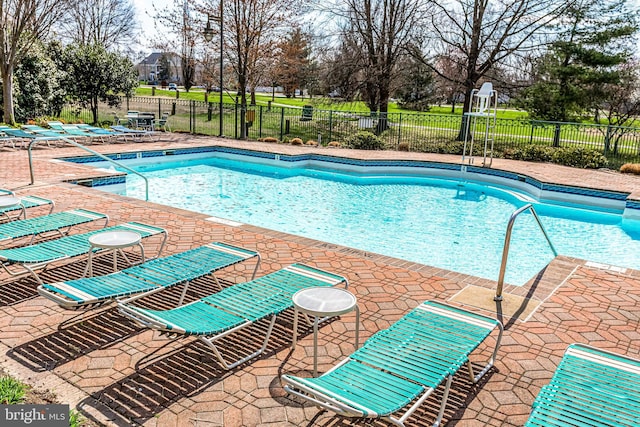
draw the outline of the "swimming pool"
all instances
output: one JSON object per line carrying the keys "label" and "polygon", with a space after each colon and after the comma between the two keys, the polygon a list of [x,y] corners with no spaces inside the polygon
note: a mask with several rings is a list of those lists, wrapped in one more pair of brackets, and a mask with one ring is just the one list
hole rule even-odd
{"label": "swimming pool", "polygon": [[[527,203],[533,204],[559,254],[636,269],[640,268],[640,221],[623,218],[620,203],[606,203],[598,208],[538,201],[526,192],[502,185],[498,178],[489,183],[472,180],[470,174],[457,175],[465,177],[434,177],[424,170],[412,171],[403,165],[396,167],[378,167],[364,173],[355,166],[336,163],[300,161],[283,164],[277,155],[275,159],[215,153],[195,156],[165,156],[143,159],[124,160],[125,164],[143,173],[150,181],[150,201],[187,209],[234,221],[250,224],[494,280],[498,277],[507,223],[512,212]],[[554,257],[532,216],[527,213],[519,217],[514,227],[506,277],[508,283],[519,285],[530,279]],[[138,177],[129,174],[124,195],[144,199],[144,182]],[[106,163],[92,163],[96,166],[109,167]]]}

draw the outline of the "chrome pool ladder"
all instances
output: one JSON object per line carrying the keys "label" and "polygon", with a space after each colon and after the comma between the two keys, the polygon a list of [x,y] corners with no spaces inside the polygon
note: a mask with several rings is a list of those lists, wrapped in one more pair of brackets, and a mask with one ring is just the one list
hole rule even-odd
{"label": "chrome pool ladder", "polygon": [[545,229],[532,204],[528,203],[520,208],[513,212],[508,222],[500,269],[498,283],[494,300],[499,301],[503,301],[502,293],[504,282],[505,273],[509,250],[512,229],[516,218],[524,211],[530,210],[533,216],[541,230],[554,255],[557,256],[558,254]]}

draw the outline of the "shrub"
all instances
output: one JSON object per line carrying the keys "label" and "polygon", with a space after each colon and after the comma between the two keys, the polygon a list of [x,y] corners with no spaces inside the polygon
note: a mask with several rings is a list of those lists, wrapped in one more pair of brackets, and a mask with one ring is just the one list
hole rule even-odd
{"label": "shrub", "polygon": [[627,164],[623,164],[620,168],[620,172],[623,173],[627,173],[631,174],[640,175],[640,164],[636,164],[628,163]]}
{"label": "shrub", "polygon": [[528,146],[515,148],[504,152],[504,157],[509,159],[518,160],[529,161],[548,162],[552,161],[554,149],[551,147],[535,145],[526,145]]}
{"label": "shrub", "polygon": [[409,144],[404,142],[399,144],[398,145],[397,150],[400,151],[408,152],[409,150]]}
{"label": "shrub", "polygon": [[555,163],[567,166],[583,168],[590,168],[592,169],[608,167],[608,159],[601,153],[592,149],[587,149],[580,147],[572,147],[570,148],[562,148],[556,149],[552,156],[552,161]]}
{"label": "shrub", "polygon": [[[418,151],[431,153],[446,154],[451,154],[462,155],[464,143],[465,142],[459,141],[444,140],[444,139],[439,141],[438,140],[420,141],[412,146],[413,150]],[[473,154],[479,155],[483,154],[476,148]]]}
{"label": "shrub", "polygon": [[370,132],[366,131],[361,131],[357,133],[346,138],[345,142],[345,146],[349,148],[355,149],[370,150],[380,150],[384,149],[384,143],[381,138]]}
{"label": "shrub", "polygon": [[292,138],[289,142],[293,145],[302,145],[303,143],[302,139],[295,137],[297,138]]}

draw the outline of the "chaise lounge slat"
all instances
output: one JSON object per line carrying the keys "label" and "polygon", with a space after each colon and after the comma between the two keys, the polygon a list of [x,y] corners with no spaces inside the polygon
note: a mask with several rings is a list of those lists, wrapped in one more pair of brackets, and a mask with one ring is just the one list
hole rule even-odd
{"label": "chaise lounge slat", "polygon": [[83,209],[76,209],[68,211],[61,212],[0,224],[0,242],[9,241],[25,237],[32,237],[31,244],[36,237],[48,233],[56,232],[63,236],[74,226],[102,219],[106,220],[103,227],[108,223],[108,216],[104,214]]}
{"label": "chaise lounge slat", "polygon": [[[286,391],[340,415],[349,417],[382,418],[398,426],[403,426],[405,421],[433,392],[440,384],[445,383],[439,411],[433,426],[439,425],[443,416],[453,375],[464,365],[468,365],[470,379],[475,383],[493,366],[500,343],[503,329],[499,321],[437,302],[427,301],[420,305],[388,328],[375,334],[359,349],[331,370],[317,378],[305,378],[289,375],[282,376]],[[478,374],[474,375],[469,356],[496,328],[499,332],[491,358]],[[403,411],[401,416],[394,415]]]}
{"label": "chaise lounge slat", "polygon": [[136,296],[126,300],[130,302],[148,294],[173,286],[187,283],[198,278],[206,276],[229,266],[251,259],[256,258],[256,264],[252,274],[254,278],[260,263],[260,253],[224,243],[215,242],[188,251],[149,261],[105,276],[85,278],[62,282],[44,284],[38,287],[38,291],[41,295],[54,301],[65,308],[74,308],[101,303],[123,297]]}
{"label": "chaise lounge slat", "polygon": [[581,344],[571,344],[566,351],[549,384],[544,386],[539,393],[533,405],[533,410],[525,426],[529,427],[542,426],[557,427],[580,426],[590,427],[601,426],[640,426],[640,360],[634,359]]}
{"label": "chaise lounge slat", "polygon": [[[230,369],[261,354],[266,348],[277,315],[288,309],[293,307],[292,295],[300,289],[315,286],[335,286],[341,284],[348,286],[347,280],[341,276],[301,264],[295,264],[251,281],[237,284],[226,288],[216,293],[187,304],[168,310],[155,310],[132,305],[127,302],[120,302],[118,306],[121,313],[131,318],[139,324],[159,331],[175,333],[185,336],[196,336],[212,350],[225,369]],[[269,317],[271,318],[262,347],[249,355],[230,363],[226,361],[217,348],[216,343],[230,333],[244,328]]]}
{"label": "chaise lounge slat", "polygon": [[0,266],[12,276],[19,276],[31,273],[41,285],[42,282],[36,271],[45,268],[49,263],[85,254],[92,250],[88,239],[93,235],[109,231],[135,231],[143,238],[161,234],[164,236],[158,254],[161,253],[167,238],[167,231],[161,228],[137,222],[130,222],[123,224],[79,234],[65,236],[58,239],[43,242],[29,246],[0,250]]}

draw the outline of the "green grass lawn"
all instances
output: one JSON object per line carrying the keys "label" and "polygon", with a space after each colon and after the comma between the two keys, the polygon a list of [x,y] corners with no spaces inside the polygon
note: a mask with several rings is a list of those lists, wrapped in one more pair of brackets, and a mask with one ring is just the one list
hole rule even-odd
{"label": "green grass lawn", "polygon": [[[269,94],[256,93],[256,102],[257,106],[267,106],[270,100],[273,106],[284,107],[297,107],[301,108],[306,105],[312,105],[315,109],[322,110],[342,111],[360,113],[370,112],[363,101],[344,101],[327,97],[304,97],[289,98],[282,96],[273,96]],[[389,102],[389,113],[416,114],[442,114],[451,115],[451,106],[432,106],[429,112],[425,113],[401,108],[394,102]],[[526,119],[529,115],[525,112],[511,109],[498,109],[496,118],[515,119]],[[197,88],[189,92],[179,91],[180,99],[204,102],[205,96],[204,90]],[[156,87],[155,96],[176,99],[176,91],[164,90]],[[147,97],[152,95],[152,87],[137,87],[135,96],[143,96]],[[225,92],[223,102],[234,104],[237,95],[232,92]],[[209,94],[208,102],[219,103],[219,93],[214,92]],[[462,115],[462,106],[457,106],[453,115]],[[246,95],[249,103],[250,96]]]}

